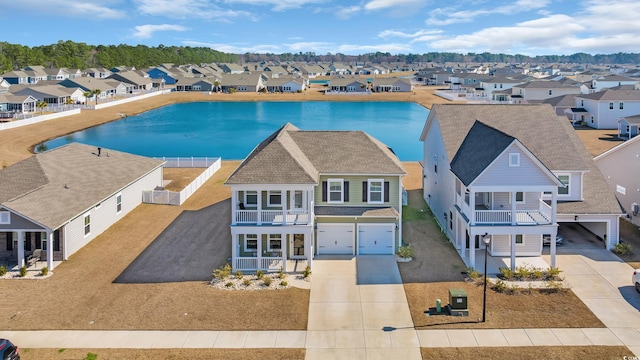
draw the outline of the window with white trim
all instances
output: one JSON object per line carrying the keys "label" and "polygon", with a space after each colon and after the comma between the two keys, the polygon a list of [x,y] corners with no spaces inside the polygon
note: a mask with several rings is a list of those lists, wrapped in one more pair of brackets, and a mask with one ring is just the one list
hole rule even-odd
{"label": "window with white trim", "polygon": [[619,109],[622,110],[624,109],[624,104],[625,103],[621,102],[619,104]]}
{"label": "window with white trim", "polygon": [[294,193],[294,201],[293,208],[296,209],[302,209],[303,207],[303,191],[299,190],[295,190]]}
{"label": "window with white trim", "polygon": [[268,251],[281,251],[282,249],[282,234],[270,234],[269,236],[268,247]]}
{"label": "window with white trim", "polygon": [[558,190],[558,195],[569,195],[570,193],[569,188],[570,176],[568,175],[558,175],[558,179],[566,186],[564,187],[559,187]]}
{"label": "window with white trim", "polygon": [[520,154],[518,153],[510,153],[509,156],[509,166],[512,167],[519,167],[520,165]]}
{"label": "window with white trim", "polygon": [[384,181],[381,179],[368,179],[368,203],[383,203],[384,197]]}
{"label": "window with white trim", "polygon": [[121,193],[116,195],[116,212],[119,213],[122,211],[122,195]]}
{"label": "window with white trim", "polygon": [[10,224],[10,212],[8,211],[0,211],[0,224]]}
{"label": "window with white trim", "polygon": [[245,206],[257,206],[257,198],[258,196],[257,191],[245,191],[244,196],[244,201]]}
{"label": "window with white trim", "polygon": [[609,109],[612,110],[614,109],[614,104],[613,102],[609,102]]}
{"label": "window with white trim", "polygon": [[524,246],[524,238],[522,234],[517,234],[515,240],[515,244],[518,246]]}
{"label": "window with white trim", "polygon": [[91,220],[90,213],[86,213],[83,218],[84,228],[84,235],[86,236],[90,234],[91,228]]}
{"label": "window with white trim", "polygon": [[258,235],[256,234],[245,234],[244,249],[245,252],[255,252],[257,251],[258,239]]}
{"label": "window with white trim", "polygon": [[[524,192],[516,192],[515,195],[515,202],[518,203],[525,203],[525,199]],[[512,193],[510,193],[510,204],[512,200]]]}
{"label": "window with white trim", "polygon": [[328,179],[328,187],[327,185],[328,193],[328,203],[342,203],[344,200],[343,193],[344,183],[343,179]]}
{"label": "window with white trim", "polygon": [[282,192],[280,191],[270,191],[272,190],[268,191],[268,206],[281,206],[282,204]]}

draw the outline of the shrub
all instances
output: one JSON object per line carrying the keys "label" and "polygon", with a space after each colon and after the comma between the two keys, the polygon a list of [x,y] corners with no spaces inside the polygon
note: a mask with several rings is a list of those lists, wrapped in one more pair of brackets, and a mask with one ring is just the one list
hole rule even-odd
{"label": "shrub", "polygon": [[280,279],[284,279],[286,276],[286,275],[283,270],[283,267],[280,267],[278,274],[278,278]]}
{"label": "shrub", "polygon": [[559,268],[555,267],[550,267],[546,272],[546,278],[549,279],[557,279],[559,276],[561,272],[561,271]]}
{"label": "shrub", "polygon": [[306,266],[306,267],[303,272],[302,275],[304,279],[308,278],[311,274],[312,273],[311,270],[310,266]]}
{"label": "shrub", "polygon": [[406,259],[408,258],[412,258],[415,254],[414,249],[410,246],[412,245],[406,244],[408,245],[401,246],[398,248],[396,253],[398,257]]}
{"label": "shrub", "polygon": [[247,287],[251,285],[252,283],[253,282],[249,279],[247,278],[243,280],[243,285]]}
{"label": "shrub", "polygon": [[83,360],[97,360],[98,356],[97,354],[90,352],[89,352]]}
{"label": "shrub", "polygon": [[545,275],[543,271],[543,270],[536,268],[532,270],[531,274],[531,278],[535,280],[540,280],[544,279]]}
{"label": "shrub", "polygon": [[242,271],[238,270],[235,273],[235,278],[237,279],[241,279],[243,278],[243,274]]}
{"label": "shrub", "polygon": [[473,268],[469,267],[468,267],[466,271],[469,279],[474,281],[480,279],[480,277],[484,274],[482,274]]}
{"label": "shrub", "polygon": [[262,270],[257,270],[255,276],[256,274],[257,279],[263,279],[264,275],[264,271]]}
{"label": "shrub", "polygon": [[225,283],[225,287],[230,288],[231,286],[232,288],[234,284],[232,283],[234,282],[229,281],[230,282]]}
{"label": "shrub", "polygon": [[231,275],[231,267],[229,264],[225,264],[225,265],[213,271],[213,277],[216,279],[220,280],[225,279]]}
{"label": "shrub", "polygon": [[515,274],[514,271],[507,267],[500,267],[499,270],[502,278],[509,280],[514,278]]}
{"label": "shrub", "polygon": [[626,255],[630,253],[632,249],[631,245],[629,243],[625,243],[619,242],[621,243],[616,244],[613,251],[617,254],[620,255]]}
{"label": "shrub", "polygon": [[2,265],[1,267],[0,265],[0,276],[2,276],[6,275],[7,271],[7,270],[6,266]]}
{"label": "shrub", "polygon": [[48,275],[49,271],[48,266],[47,268],[46,266],[42,268],[41,271],[41,275],[44,276]]}
{"label": "shrub", "polygon": [[493,290],[499,293],[504,293],[507,287],[506,283],[504,281],[500,280],[498,280],[493,287]]}
{"label": "shrub", "polygon": [[556,293],[560,291],[563,287],[561,282],[556,281],[552,280],[548,280],[545,285],[547,292],[552,293]]}
{"label": "shrub", "polygon": [[516,267],[515,272],[515,277],[519,278],[520,279],[527,279],[531,277],[532,270],[528,266],[524,265],[526,266],[520,266]]}
{"label": "shrub", "polygon": [[269,287],[271,285],[272,281],[273,280],[269,277],[264,277],[262,280],[263,285],[267,287]]}
{"label": "shrub", "polygon": [[19,270],[19,273],[20,277],[25,277],[27,274],[27,270],[26,266],[22,266]]}
{"label": "shrub", "polygon": [[280,281],[280,286],[286,287],[288,286],[288,282],[286,281],[282,281],[281,283]]}

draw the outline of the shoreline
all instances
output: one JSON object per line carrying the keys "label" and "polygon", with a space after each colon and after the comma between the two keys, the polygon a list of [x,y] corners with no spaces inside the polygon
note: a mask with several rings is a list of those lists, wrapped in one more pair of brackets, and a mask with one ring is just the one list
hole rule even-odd
{"label": "shoreline", "polygon": [[73,115],[26,126],[0,131],[0,168],[11,165],[33,155],[35,147],[47,141],[110,122],[122,119],[122,115],[132,116],[165,106],[178,103],[195,102],[245,102],[268,101],[296,102],[301,101],[386,102],[390,101],[413,102],[423,106],[429,110],[434,103],[451,103],[451,101],[435,96],[434,92],[437,86],[417,86],[413,92],[399,93],[374,93],[370,95],[326,95],[320,91],[326,87],[312,85],[306,93],[284,94],[240,93],[235,94],[191,92],[174,92],[98,110],[85,110],[77,115]]}

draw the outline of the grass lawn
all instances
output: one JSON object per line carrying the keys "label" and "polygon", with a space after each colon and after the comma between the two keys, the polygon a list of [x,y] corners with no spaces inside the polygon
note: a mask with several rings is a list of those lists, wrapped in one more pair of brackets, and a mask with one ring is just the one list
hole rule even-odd
{"label": "grass lawn", "polygon": [[163,188],[169,191],[181,191],[188,185],[196,178],[203,173],[207,169],[203,168],[165,168],[163,171],[164,180],[171,180],[171,182]]}
{"label": "grass lawn", "polygon": [[497,360],[508,359],[527,359],[536,360],[540,359],[553,360],[577,359],[586,360],[617,359],[632,358],[634,354],[624,346],[595,346],[581,347],[576,346],[572,347],[488,347],[448,348],[421,348],[422,359],[454,360],[465,359],[493,359]]}
{"label": "grass lawn", "polygon": [[[404,184],[409,193],[408,206],[403,207],[403,240],[412,245],[415,251],[414,261],[407,263],[398,263],[412,317],[416,329],[441,328],[555,328],[605,327],[570,289],[549,294],[533,290],[530,294],[506,295],[487,290],[487,322],[483,323],[476,322],[482,315],[483,288],[481,283],[466,282],[461,272],[467,269],[457,252],[440,229],[422,197],[420,172],[406,167],[409,174],[404,180]],[[436,299],[441,299],[443,307],[449,303],[449,288],[462,289],[467,291],[470,313],[470,317],[426,316],[424,312],[436,305]]]}
{"label": "grass lawn", "polygon": [[198,360],[221,359],[272,360],[294,360],[298,359],[303,360],[305,357],[305,349],[40,349],[26,349],[20,348],[21,360],[72,360],[92,359],[88,356],[89,352],[98,356],[93,359],[100,360],[109,360],[107,359],[120,360],[124,359],[131,360],[178,360],[187,359]]}
{"label": "grass lawn", "polygon": [[[93,329],[150,330],[305,330],[307,325],[310,291],[296,288],[273,291],[227,291],[213,289],[207,281],[192,281],[149,283],[114,283],[115,279],[170,225],[184,212],[200,210],[229,199],[231,190],[221,185],[239,162],[223,162],[222,168],[182,206],[170,206],[142,204],[52,271],[54,275],[44,280],[2,280],[0,287],[0,298],[7,299],[19,297],[19,301],[8,301],[3,304],[0,328],[7,330]],[[228,226],[229,217],[210,218],[210,222],[220,221],[222,226]],[[190,266],[188,259],[181,259],[186,266]]]}

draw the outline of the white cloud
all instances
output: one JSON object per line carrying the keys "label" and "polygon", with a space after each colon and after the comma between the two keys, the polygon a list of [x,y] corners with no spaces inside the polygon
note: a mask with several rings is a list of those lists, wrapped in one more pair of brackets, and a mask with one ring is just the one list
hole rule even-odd
{"label": "white cloud", "polygon": [[136,5],[139,12],[145,15],[158,16],[183,19],[192,18],[219,20],[229,22],[231,18],[244,17],[255,18],[248,11],[238,11],[223,9],[216,5],[209,0],[135,0]]}
{"label": "white cloud", "polygon": [[323,3],[326,1],[320,0],[225,0],[225,3],[233,4],[237,4],[259,6],[271,6],[273,11],[282,11],[292,9],[296,9],[304,7],[305,5]]}
{"label": "white cloud", "polygon": [[30,13],[42,13],[73,17],[91,17],[103,19],[112,19],[125,17],[126,13],[122,10],[118,9],[114,6],[109,6],[115,1],[103,0],[98,0],[89,2],[82,0],[47,0],[45,5],[42,0],[27,0],[15,1],[6,1],[1,5],[5,9],[12,8],[27,11]]}
{"label": "white cloud", "polygon": [[404,38],[409,38],[413,39],[420,38],[426,36],[432,36],[437,34],[441,34],[443,32],[440,30],[420,30],[413,33],[407,33],[399,31],[393,30],[384,30],[378,34],[378,37],[383,38],[397,37]]}
{"label": "white cloud", "polygon": [[336,12],[336,16],[341,19],[348,19],[353,15],[357,13],[361,10],[361,7],[356,5],[356,6],[345,7],[339,8]]}
{"label": "white cloud", "polygon": [[185,27],[180,25],[163,24],[159,25],[145,24],[147,25],[143,25],[135,26],[135,32],[133,33],[133,37],[144,39],[151,38],[155,32],[162,31],[185,31],[189,29]]}
{"label": "white cloud", "polygon": [[395,43],[391,43],[387,44],[365,45],[346,44],[339,45],[336,51],[347,55],[351,55],[364,53],[379,52],[388,52],[393,54],[402,53],[408,53],[413,51],[411,47],[407,44]]}
{"label": "white cloud", "polygon": [[462,2],[462,4],[451,7],[441,8],[436,8],[430,12],[430,17],[426,20],[426,24],[444,26],[459,23],[469,23],[475,21],[477,17],[491,15],[491,14],[508,15],[535,10],[542,11],[549,4],[550,0],[519,0],[514,3],[502,6],[485,9],[455,11],[462,7],[466,9],[469,8],[468,2]]}
{"label": "white cloud", "polygon": [[419,6],[426,5],[427,1],[425,0],[372,0],[367,3],[363,6],[367,10],[380,10],[389,8],[393,8],[404,7],[402,8],[410,7],[414,7]]}

